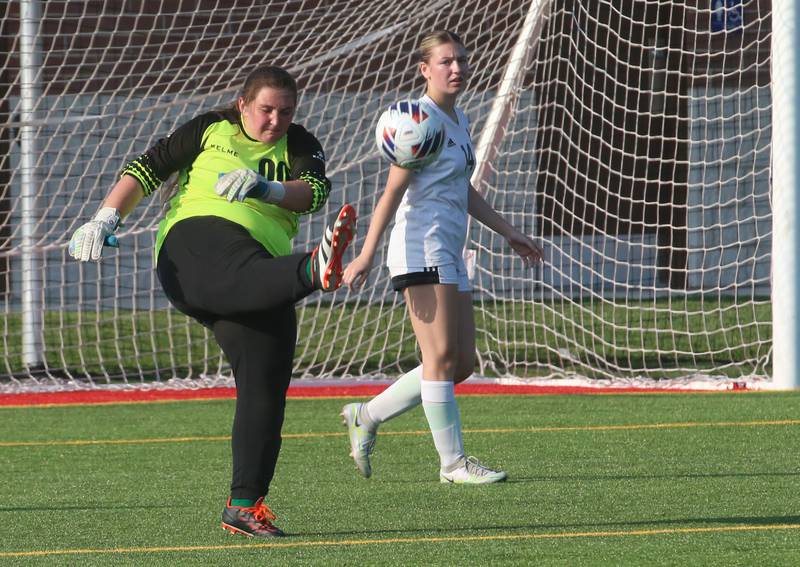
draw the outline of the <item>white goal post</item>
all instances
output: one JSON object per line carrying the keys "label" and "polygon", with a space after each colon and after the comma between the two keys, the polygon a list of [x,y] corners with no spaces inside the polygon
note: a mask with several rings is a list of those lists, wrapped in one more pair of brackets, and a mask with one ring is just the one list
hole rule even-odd
{"label": "white goal post", "polygon": [[799,101],[797,80],[800,73],[800,60],[796,54],[800,16],[800,12],[793,0],[773,0],[772,67],[773,105],[773,191],[773,274],[772,287],[773,309],[773,386],[778,389],[800,389],[800,288],[798,284],[800,243],[800,178],[797,145],[800,140],[800,115],[797,110]]}
{"label": "white goal post", "polygon": [[[401,0],[149,0],[137,1],[19,0],[7,3],[0,17],[0,261],[3,337],[0,358],[0,391],[31,388],[156,387],[230,383],[229,368],[208,332],[170,307],[153,272],[152,247],[162,207],[157,194],[141,204],[120,229],[120,249],[108,251],[100,264],[79,265],[65,254],[69,235],[92,215],[125,163],[200,111],[230,104],[251,68],[266,63],[284,66],[298,78],[302,94],[296,118],[323,142],[334,187],[325,212],[303,220],[295,249],[311,249],[329,215],[348,200],[360,213],[359,248],[386,175],[371,136],[380,109],[394,101],[423,93],[413,48],[421,35],[435,28],[451,29],[465,39],[473,74],[460,103],[471,121],[478,163],[472,184],[513,224],[539,238],[545,250],[545,264],[526,270],[501,237],[471,222],[466,252],[473,263],[478,375],[522,383],[549,380],[698,387],[798,388],[796,147],[796,10],[789,0],[650,2],[639,0],[473,0],[414,3]],[[311,296],[298,305],[300,329],[294,374],[307,379],[392,378],[418,364],[418,353],[402,301],[391,289],[381,254],[365,291]]]}

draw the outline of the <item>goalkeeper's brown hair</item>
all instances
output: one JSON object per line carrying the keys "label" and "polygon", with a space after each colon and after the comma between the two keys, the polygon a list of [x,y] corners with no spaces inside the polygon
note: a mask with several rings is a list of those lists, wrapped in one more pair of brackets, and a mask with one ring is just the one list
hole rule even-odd
{"label": "goalkeeper's brown hair", "polygon": [[[270,88],[289,91],[293,93],[295,103],[297,102],[298,94],[298,88],[295,79],[289,72],[282,68],[277,66],[263,66],[257,68],[250,73],[245,81],[240,97],[247,103],[252,102],[263,88]],[[238,114],[238,107],[236,103],[232,105]]]}

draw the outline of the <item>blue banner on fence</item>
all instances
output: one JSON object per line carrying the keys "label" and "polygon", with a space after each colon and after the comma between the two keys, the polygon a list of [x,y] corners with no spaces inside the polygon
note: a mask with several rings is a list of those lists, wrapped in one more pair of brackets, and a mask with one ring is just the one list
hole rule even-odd
{"label": "blue banner on fence", "polygon": [[734,31],[738,31],[742,29],[744,24],[743,19],[743,11],[742,0],[712,0],[711,9],[711,32]]}

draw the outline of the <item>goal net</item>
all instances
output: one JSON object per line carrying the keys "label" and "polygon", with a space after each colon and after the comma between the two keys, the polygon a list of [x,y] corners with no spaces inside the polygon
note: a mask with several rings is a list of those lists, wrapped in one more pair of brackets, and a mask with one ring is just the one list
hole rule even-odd
{"label": "goal net", "polygon": [[[7,2],[0,16],[0,257],[3,338],[0,356],[0,388],[94,387],[110,383],[141,386],[229,382],[230,370],[210,334],[168,305],[153,271],[152,249],[162,206],[157,194],[141,203],[119,232],[119,250],[106,249],[102,262],[81,265],[68,257],[65,247],[73,231],[92,216],[125,163],[200,111],[232,103],[251,68],[268,62],[288,68],[299,80],[302,98],[295,118],[323,142],[334,187],[324,213],[303,219],[295,249],[311,249],[328,217],[346,200],[360,211],[359,248],[388,171],[375,150],[372,131],[380,109],[397,99],[422,95],[424,84],[416,68],[414,46],[424,32],[443,27],[459,33],[469,49],[472,77],[459,103],[470,118],[480,161],[473,185],[513,224],[538,238],[545,249],[545,263],[527,270],[502,238],[477,223],[470,224],[466,255],[472,265],[477,335],[478,375],[523,381],[572,378],[597,382],[726,383],[768,380],[771,371],[770,254],[770,2],[727,0],[708,2],[485,0],[410,2],[401,0],[151,1],[48,0]],[[417,365],[420,358],[401,298],[391,290],[382,250],[364,291],[312,295],[297,306],[300,326],[295,373],[304,378],[391,378]]]}

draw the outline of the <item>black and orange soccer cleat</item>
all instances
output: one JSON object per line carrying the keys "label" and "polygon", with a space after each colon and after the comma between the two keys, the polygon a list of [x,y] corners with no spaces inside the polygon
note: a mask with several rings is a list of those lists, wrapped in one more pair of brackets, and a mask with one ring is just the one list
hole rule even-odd
{"label": "black and orange soccer cleat", "polygon": [[342,282],[343,269],[342,264],[342,258],[346,249],[356,235],[356,211],[351,205],[345,204],[340,210],[334,223],[326,228],[321,241],[314,250],[311,257],[312,277],[315,286],[324,291],[333,291],[339,288]]}
{"label": "black and orange soccer cleat", "polygon": [[252,507],[242,507],[232,506],[229,498],[222,515],[222,528],[234,534],[240,534],[250,537],[259,537],[263,538],[274,537],[282,537],[286,535],[283,531],[272,523],[276,516],[268,506],[262,502],[264,497],[260,497]]}

